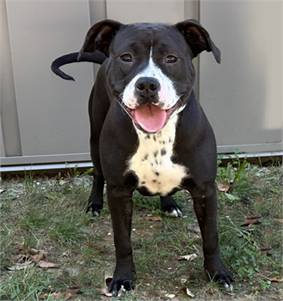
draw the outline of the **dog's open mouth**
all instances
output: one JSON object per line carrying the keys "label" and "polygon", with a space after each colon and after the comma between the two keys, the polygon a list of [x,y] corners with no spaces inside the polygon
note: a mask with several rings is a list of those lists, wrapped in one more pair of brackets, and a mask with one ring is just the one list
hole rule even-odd
{"label": "dog's open mouth", "polygon": [[163,109],[158,106],[151,104],[144,104],[140,105],[134,109],[129,109],[131,108],[126,107],[127,112],[128,112],[133,120],[133,121],[137,127],[142,129],[144,131],[150,133],[154,133],[160,131],[166,124],[171,115],[176,109],[180,107],[180,103],[179,105],[177,101],[177,104],[171,108],[166,110]]}
{"label": "dog's open mouth", "polygon": [[135,123],[141,127],[141,128],[147,132],[152,133],[157,132],[162,129],[165,125],[168,118],[168,114],[167,114],[166,110],[162,110],[160,107],[150,104],[145,104],[139,106],[134,110],[131,111],[131,113]]}

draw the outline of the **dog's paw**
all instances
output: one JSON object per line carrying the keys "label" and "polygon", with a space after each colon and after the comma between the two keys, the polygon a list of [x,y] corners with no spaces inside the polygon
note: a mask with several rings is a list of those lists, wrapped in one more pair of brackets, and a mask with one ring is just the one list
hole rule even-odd
{"label": "dog's paw", "polygon": [[233,278],[232,274],[228,270],[224,269],[223,270],[211,272],[210,270],[210,272],[206,270],[207,275],[210,280],[218,283],[224,287],[226,289],[232,290],[233,288],[232,284],[233,280]]}
{"label": "dog's paw", "polygon": [[162,208],[163,213],[167,216],[172,217],[183,217],[183,214],[180,208],[176,205],[175,206],[165,207],[167,208]]}
{"label": "dog's paw", "polygon": [[[133,278],[131,276],[129,277],[115,277],[115,276],[111,279],[112,278],[109,278],[106,280],[106,284],[108,288],[108,292],[114,297],[116,297],[120,295],[121,291],[125,290],[128,291],[133,290],[134,288],[134,280],[129,278]],[[127,278],[129,279],[126,279]]]}
{"label": "dog's paw", "polygon": [[226,268],[223,264],[220,259],[215,259],[217,260],[213,260],[209,263],[205,263],[205,270],[209,280],[212,281],[216,282],[223,286],[226,289],[232,290],[233,289],[232,282],[234,281],[233,278],[232,273],[226,269]]}
{"label": "dog's paw", "polygon": [[100,215],[102,208],[102,206],[100,205],[98,205],[91,203],[87,206],[86,211],[86,213],[91,212],[93,217],[96,217]]}
{"label": "dog's paw", "polygon": [[161,210],[166,216],[175,217],[182,217],[183,215],[181,208],[179,207],[172,196],[167,196],[165,197],[160,197],[160,200]]}

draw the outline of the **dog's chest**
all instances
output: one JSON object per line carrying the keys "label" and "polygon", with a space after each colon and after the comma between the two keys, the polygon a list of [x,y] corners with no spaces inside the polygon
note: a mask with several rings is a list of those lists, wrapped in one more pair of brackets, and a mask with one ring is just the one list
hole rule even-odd
{"label": "dog's chest", "polygon": [[180,185],[187,173],[185,167],[179,164],[173,163],[171,159],[173,154],[173,147],[175,139],[177,116],[170,119],[164,128],[156,134],[147,134],[137,129],[139,144],[136,152],[130,159],[128,163],[129,171],[133,171],[138,177],[138,186],[147,188],[148,192],[155,194],[157,193],[164,196]]}

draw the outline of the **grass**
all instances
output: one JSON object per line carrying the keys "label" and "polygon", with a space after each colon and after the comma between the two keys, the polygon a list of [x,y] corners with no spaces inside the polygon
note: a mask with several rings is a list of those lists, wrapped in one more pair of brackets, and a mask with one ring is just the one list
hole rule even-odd
{"label": "grass", "polygon": [[[225,291],[213,283],[206,281],[202,266],[201,238],[192,207],[190,195],[186,192],[180,192],[176,194],[177,203],[183,208],[184,218],[175,219],[162,216],[159,209],[159,198],[142,197],[137,193],[134,197],[135,206],[132,237],[138,279],[135,291],[122,295],[121,300],[169,300],[168,294],[175,294],[174,300],[185,300],[189,298],[184,291],[188,288],[195,296],[195,300],[280,300],[282,296],[282,213],[282,169],[278,166],[260,167],[235,159],[226,166],[219,167],[217,181],[222,187],[218,193],[219,205],[219,229],[222,257],[233,272],[236,280],[233,292]],[[101,294],[105,277],[111,275],[114,267],[114,250],[110,216],[106,205],[101,216],[95,219],[84,212],[91,185],[90,175],[75,173],[68,177],[38,178],[27,176],[23,179],[14,179],[2,182],[2,186],[5,190],[1,195],[1,224],[0,233],[1,251],[0,300],[78,300],[104,300],[109,299]],[[42,269],[33,258],[34,263],[29,261],[32,257],[31,253],[33,249],[42,250],[46,253],[45,261],[58,264],[57,268]],[[199,256],[193,261],[177,261],[178,256],[194,253]],[[260,223],[247,226],[242,226],[247,216],[259,218]]]}

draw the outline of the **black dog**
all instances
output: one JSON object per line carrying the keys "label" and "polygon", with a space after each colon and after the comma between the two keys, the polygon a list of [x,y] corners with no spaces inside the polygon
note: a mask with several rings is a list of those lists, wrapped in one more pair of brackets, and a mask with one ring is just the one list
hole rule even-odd
{"label": "black dog", "polygon": [[181,189],[186,189],[191,193],[203,240],[204,267],[210,278],[230,286],[233,277],[226,269],[220,259],[217,228],[217,202],[215,185],[216,169],[216,145],[213,131],[203,111],[192,90],[195,79],[195,72],[191,60],[204,50],[212,53],[219,64],[220,52],[211,39],[207,31],[195,20],[189,20],[173,25],[141,23],[126,25],[110,20],[105,20],[94,25],[88,32],[80,53],[73,53],[57,59],[53,63],[52,70],[64,79],[73,79],[58,69],[61,65],[77,61],[90,61],[102,64],[90,96],[89,107],[91,134],[90,141],[92,158],[96,172],[90,199],[90,206],[94,214],[98,214],[102,208],[104,180],[106,180],[108,201],[112,219],[116,252],[116,266],[109,290],[116,296],[122,285],[128,290],[133,288],[135,276],[135,267],[133,262],[131,242],[132,196],[135,189],[146,195],[160,195],[162,210],[177,216],[182,214],[171,195]]}

